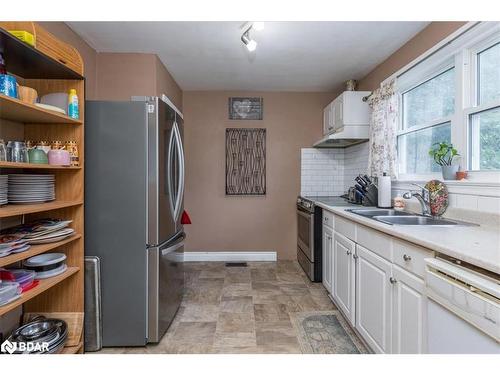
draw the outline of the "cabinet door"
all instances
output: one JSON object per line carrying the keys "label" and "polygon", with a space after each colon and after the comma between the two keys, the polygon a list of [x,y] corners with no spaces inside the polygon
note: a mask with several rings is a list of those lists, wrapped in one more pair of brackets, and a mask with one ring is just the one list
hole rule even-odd
{"label": "cabinet door", "polygon": [[392,272],[395,283],[393,287],[394,288],[393,317],[393,353],[402,354],[414,354],[425,353],[425,336],[426,329],[425,325],[426,319],[425,315],[426,311],[426,298],[424,294],[424,281],[418,277],[413,275],[394,264]]}
{"label": "cabinet door", "polygon": [[332,254],[333,240],[333,233],[332,229],[325,225],[323,225],[323,243],[322,256],[323,254],[322,263],[322,269],[323,273],[322,278],[324,287],[328,290],[329,293],[332,293],[332,276],[333,258]]}
{"label": "cabinet door", "polygon": [[343,107],[343,98],[344,97],[340,96],[334,101],[334,121],[333,126],[334,130],[336,130],[343,127],[344,126],[343,115],[344,108]]}
{"label": "cabinet door", "polygon": [[354,296],[355,290],[355,275],[354,260],[353,256],[355,251],[355,243],[337,232],[334,232],[333,252],[334,258],[333,263],[334,267],[333,272],[333,296],[338,306],[351,323],[354,325],[355,317],[355,300]]}
{"label": "cabinet door", "polygon": [[333,123],[334,121],[334,113],[333,106],[334,108],[334,103],[332,102],[324,108],[323,115],[323,134],[326,135],[331,133],[334,129]]}
{"label": "cabinet door", "polygon": [[392,295],[391,272],[391,263],[387,261],[373,252],[359,245],[356,245],[357,262],[356,263],[356,327],[358,331],[373,350],[377,353],[391,353],[391,321]]}

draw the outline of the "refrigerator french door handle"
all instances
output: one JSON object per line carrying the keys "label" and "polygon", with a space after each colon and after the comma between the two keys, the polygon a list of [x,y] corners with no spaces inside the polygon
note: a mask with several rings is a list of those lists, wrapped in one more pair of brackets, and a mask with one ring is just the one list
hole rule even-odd
{"label": "refrigerator french door handle", "polygon": [[161,245],[159,248],[161,255],[165,255],[169,253],[173,252],[184,246],[184,242],[186,238],[186,234],[182,233],[173,244],[168,245],[170,246]]}
{"label": "refrigerator french door handle", "polygon": [[184,191],[184,183],[185,173],[184,166],[185,168],[184,159],[184,155],[182,141],[178,127],[177,121],[174,123],[173,132],[175,134],[176,146],[177,144],[176,150],[178,154],[179,170],[179,184],[175,203],[174,208],[174,216],[176,222],[181,214],[180,210]]}
{"label": "refrigerator french door handle", "polygon": [[168,191],[169,201],[170,210],[172,215],[175,216],[175,209],[173,195],[172,196],[173,191],[172,184],[173,184],[172,179],[172,149],[175,135],[173,129],[170,135],[169,142],[167,150],[168,155],[167,158],[166,168],[167,186]]}

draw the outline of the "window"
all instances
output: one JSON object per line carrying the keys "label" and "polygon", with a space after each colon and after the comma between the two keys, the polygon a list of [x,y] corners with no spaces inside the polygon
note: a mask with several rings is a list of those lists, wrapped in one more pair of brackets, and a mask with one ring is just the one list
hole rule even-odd
{"label": "window", "polygon": [[425,82],[403,94],[403,107],[404,113],[403,118],[404,128],[409,128],[431,122],[448,116],[454,113],[454,108],[455,91],[454,82],[454,67]]}
{"label": "window", "polygon": [[500,43],[499,43],[477,54],[478,78],[478,104],[490,102],[500,99]]}
{"label": "window", "polygon": [[492,46],[483,50],[477,54],[477,106],[480,111],[471,113],[468,120],[469,124],[469,168],[472,170],[500,170],[500,106],[498,102],[500,99],[500,43],[497,43]]}
{"label": "window", "polygon": [[436,165],[428,153],[433,144],[445,141],[451,143],[458,149],[460,156],[458,161],[463,168],[471,171],[470,178],[479,181],[499,180],[500,176],[500,22],[480,22],[458,37],[416,64],[397,77],[397,84],[400,102],[400,122],[397,139],[399,172],[400,178],[414,180],[437,176],[440,171],[440,166]]}
{"label": "window", "polygon": [[434,143],[445,141],[451,142],[451,123],[448,118],[454,113],[455,103],[455,68],[451,67],[402,94],[402,111],[403,115],[401,129],[398,136],[398,144],[399,174],[428,174],[434,172],[439,172],[439,168],[428,154],[429,150]]}
{"label": "window", "polygon": [[470,147],[471,153],[471,169],[476,170],[500,170],[500,107],[492,109],[470,115],[469,121],[471,128],[470,132],[471,136]]}

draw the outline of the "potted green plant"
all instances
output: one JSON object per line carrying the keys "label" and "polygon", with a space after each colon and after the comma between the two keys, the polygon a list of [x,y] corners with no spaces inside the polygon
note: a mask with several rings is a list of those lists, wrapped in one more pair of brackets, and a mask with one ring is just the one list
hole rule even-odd
{"label": "potted green plant", "polygon": [[454,158],[459,156],[458,151],[454,148],[452,144],[447,142],[439,142],[434,144],[429,151],[429,155],[433,158],[436,163],[441,166],[444,180],[456,180],[456,172],[458,171],[459,165],[453,163]]}

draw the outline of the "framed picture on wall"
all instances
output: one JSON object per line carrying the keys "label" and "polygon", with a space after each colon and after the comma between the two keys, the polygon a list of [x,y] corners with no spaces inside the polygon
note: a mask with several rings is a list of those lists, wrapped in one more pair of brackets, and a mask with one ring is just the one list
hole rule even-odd
{"label": "framed picture on wall", "polygon": [[228,128],[226,131],[226,195],[266,195],[266,129],[260,128]]}
{"label": "framed picture on wall", "polygon": [[259,97],[230,97],[228,102],[229,112],[229,120],[263,120],[263,98]]}

